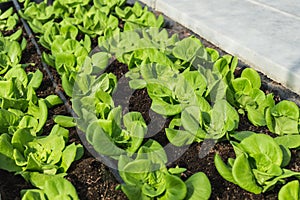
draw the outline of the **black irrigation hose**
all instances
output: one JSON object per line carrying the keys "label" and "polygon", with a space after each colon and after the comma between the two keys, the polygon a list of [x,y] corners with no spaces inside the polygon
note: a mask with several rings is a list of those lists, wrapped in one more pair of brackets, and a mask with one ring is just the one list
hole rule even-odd
{"label": "black irrigation hose", "polygon": [[[36,48],[37,53],[41,61],[43,68],[46,72],[52,82],[53,86],[55,89],[56,94],[60,97],[68,111],[71,115],[72,117],[77,118],[78,117],[76,113],[75,113],[63,92],[61,91],[56,82],[53,75],[49,69],[49,68],[45,62],[43,62],[41,50],[40,50],[39,46],[36,41],[31,29],[28,24],[24,19],[20,17],[20,19],[22,23],[29,38]],[[89,143],[86,139],[85,133],[84,133],[77,128],[77,133],[79,137],[84,145],[93,156],[94,157],[99,161],[103,163],[106,163],[110,169],[110,170],[116,179],[119,183],[123,183],[123,181],[118,172],[117,168],[117,164],[113,160],[108,157],[101,155],[95,151],[95,150]],[[20,5],[17,0],[12,0],[13,4],[16,9],[18,13],[22,10],[21,9]],[[48,5],[52,4],[52,0],[48,1]]]}

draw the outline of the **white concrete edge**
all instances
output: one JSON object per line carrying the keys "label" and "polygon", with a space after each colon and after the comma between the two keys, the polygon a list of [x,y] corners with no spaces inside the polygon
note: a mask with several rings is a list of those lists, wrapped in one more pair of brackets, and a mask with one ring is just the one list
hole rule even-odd
{"label": "white concrete edge", "polygon": [[289,69],[282,66],[267,58],[252,51],[246,47],[227,37],[211,29],[204,24],[197,20],[189,16],[188,13],[182,13],[179,15],[175,13],[181,12],[167,3],[166,5],[163,1],[149,0],[139,0],[156,10],[163,13],[167,16],[173,20],[181,24],[222,49],[231,54],[237,56],[241,60],[255,69],[263,73],[272,79],[280,83],[284,86],[290,89],[300,95],[300,85],[295,83],[300,79],[300,74],[294,73]]}

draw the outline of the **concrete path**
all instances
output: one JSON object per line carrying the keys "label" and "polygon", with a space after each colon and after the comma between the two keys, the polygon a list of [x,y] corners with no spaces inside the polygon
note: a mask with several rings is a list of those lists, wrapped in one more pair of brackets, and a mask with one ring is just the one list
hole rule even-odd
{"label": "concrete path", "polygon": [[172,19],[185,26],[229,53],[237,56],[246,63],[296,92],[300,95],[300,2],[297,0],[141,0],[142,2],[163,13]]}

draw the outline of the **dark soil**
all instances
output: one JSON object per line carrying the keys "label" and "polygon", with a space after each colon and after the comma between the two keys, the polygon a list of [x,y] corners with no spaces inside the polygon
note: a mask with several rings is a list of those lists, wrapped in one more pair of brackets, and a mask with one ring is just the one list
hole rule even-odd
{"label": "dark soil", "polygon": [[[182,174],[182,178],[186,179],[193,174],[200,171],[204,172],[211,181],[212,189],[211,199],[251,199],[255,200],[268,199],[276,199],[280,186],[276,186],[272,191],[263,194],[257,195],[247,192],[235,185],[224,180],[218,173],[215,168],[213,159],[216,152],[220,154],[224,161],[230,157],[234,158],[234,152],[231,145],[226,141],[215,144],[213,141],[206,140],[205,144],[201,143],[192,144],[188,149],[177,148],[169,144],[165,136],[164,127],[168,126],[170,119],[166,119],[154,113],[150,110],[151,100],[148,95],[146,90],[138,90],[129,92],[128,81],[124,76],[128,68],[124,65],[114,61],[106,71],[114,73],[117,77],[119,81],[118,90],[114,96],[115,105],[122,105],[124,113],[131,111],[137,111],[141,112],[149,127],[150,133],[147,137],[151,137],[165,146],[168,152],[169,159],[175,161],[167,165],[173,167],[178,166],[187,168],[186,172]],[[112,199],[122,200],[127,198],[121,191],[115,190],[118,183],[108,167],[97,160],[86,150],[83,158],[73,163],[68,172],[67,178],[75,187],[81,200]],[[23,189],[33,188],[30,184],[26,183],[22,177],[0,170],[0,199],[5,200],[13,200],[20,199],[20,191]],[[41,62],[40,58],[36,55],[34,47],[28,39],[28,49],[23,53],[22,63],[35,63],[35,66],[28,67],[28,71],[33,71],[39,68],[44,74],[43,84],[37,92],[38,97],[43,98],[51,94],[55,94],[55,90],[50,79],[42,68]],[[286,99],[295,101],[299,105],[300,99],[297,95],[271,80],[262,74],[262,89],[267,93],[274,93],[276,101]],[[69,115],[66,108],[62,105],[49,109],[49,116],[44,130],[44,134],[48,134],[54,124],[53,120],[53,116],[58,114]],[[241,116],[238,130],[249,130],[272,135],[266,127],[256,127],[251,124],[245,116]],[[181,38],[195,34],[176,23],[169,21],[167,24],[170,29],[170,33],[178,33]],[[291,163],[287,168],[300,172],[300,152],[293,150]],[[70,142],[81,143],[79,138],[75,129],[70,129]],[[198,36],[205,46],[212,47],[219,50],[221,55],[226,53],[217,47]],[[61,86],[59,77],[55,70],[50,68],[56,82]],[[248,66],[240,62],[236,75],[240,74],[241,70]],[[129,94],[133,94],[130,96],[124,96],[121,94]],[[178,155],[182,155],[177,159]],[[116,98],[121,96],[123,98]]]}

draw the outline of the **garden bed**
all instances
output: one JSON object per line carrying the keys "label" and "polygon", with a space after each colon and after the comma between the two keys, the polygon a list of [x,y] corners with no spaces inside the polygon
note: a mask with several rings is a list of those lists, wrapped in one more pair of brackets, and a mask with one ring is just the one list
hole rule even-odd
{"label": "garden bed", "polygon": [[[228,141],[223,141],[216,143],[212,140],[204,140],[204,142],[194,143],[187,149],[176,148],[175,146],[169,146],[171,153],[168,154],[168,159],[174,161],[167,163],[167,167],[174,167],[178,166],[188,169],[181,173],[181,179],[186,180],[194,174],[200,171],[205,173],[210,181],[212,190],[210,199],[277,199],[281,186],[277,185],[274,189],[262,194],[254,194],[246,191],[234,184],[229,182],[222,178],[216,169],[214,162],[214,157],[217,152],[225,162],[229,157],[234,158],[235,154],[233,147]],[[127,199],[124,193],[120,190],[115,189],[120,184],[109,168],[91,155],[86,149],[83,157],[73,163],[69,169],[66,177],[75,187],[80,199],[94,200],[95,199]],[[122,105],[124,111],[136,111],[140,112],[145,120],[146,124],[151,125],[148,129],[157,129],[157,123],[161,130],[151,138],[159,142],[164,147],[169,144],[164,128],[169,126],[171,119],[164,119],[159,115],[150,110],[152,101],[148,94],[146,89],[138,89],[128,99],[119,94],[114,95],[119,98],[114,99],[116,105]],[[52,82],[42,67],[40,58],[37,54],[34,46],[25,34],[28,44],[22,56],[21,63],[35,63],[35,66],[27,68],[28,71],[34,71],[39,68],[44,74],[43,83],[37,91],[38,98],[44,98],[51,94],[56,94],[56,88],[54,88]],[[0,192],[2,200],[20,199],[20,191],[24,189],[34,188],[29,184],[20,176],[0,170]],[[285,99],[295,101],[299,107],[300,97],[297,95],[260,73],[262,84],[261,88],[266,94],[273,93],[276,104]],[[129,79],[124,79],[120,80],[128,70],[127,65],[123,64],[118,61],[114,61],[104,72],[112,72],[119,80],[118,87],[123,89],[116,91],[121,93],[130,89],[128,85]],[[169,20],[167,24],[168,32],[171,34],[177,33],[181,39],[194,35],[201,40],[204,45],[218,50],[220,55],[225,55],[226,53],[180,25]],[[275,137],[276,135],[270,132],[266,126],[259,127],[255,126],[248,120],[247,116],[239,114],[240,120],[238,126],[237,131],[252,131],[258,133],[264,133]],[[49,109],[48,119],[43,129],[45,134],[49,133],[54,125],[53,116],[58,115],[72,116],[62,104]],[[292,159],[290,163],[286,168],[300,173],[300,153],[296,150],[292,150]],[[77,133],[76,128],[69,128],[70,134],[68,144],[75,143],[80,145],[81,141]],[[238,66],[234,73],[236,77],[240,77],[242,70],[248,66],[239,61]],[[60,77],[54,68],[50,68],[51,72],[54,76],[59,88],[62,88]],[[92,46],[97,46],[94,39]],[[178,159],[173,158],[182,153]],[[292,177],[287,180],[294,180]],[[21,24],[18,28],[22,28]]]}

